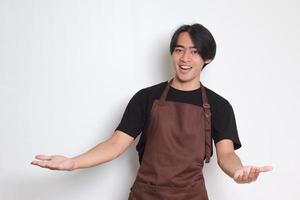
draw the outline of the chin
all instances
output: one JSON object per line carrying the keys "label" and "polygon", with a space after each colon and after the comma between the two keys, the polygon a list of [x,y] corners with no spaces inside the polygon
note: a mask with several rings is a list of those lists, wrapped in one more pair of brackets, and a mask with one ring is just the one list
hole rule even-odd
{"label": "chin", "polygon": [[176,79],[180,82],[188,82],[192,80],[194,80],[190,77],[188,77],[178,76],[176,73]]}
{"label": "chin", "polygon": [[175,73],[175,78],[180,82],[184,83],[188,82],[192,82],[198,80],[198,76],[194,76],[191,74],[188,76],[184,76],[178,73],[176,75]]}

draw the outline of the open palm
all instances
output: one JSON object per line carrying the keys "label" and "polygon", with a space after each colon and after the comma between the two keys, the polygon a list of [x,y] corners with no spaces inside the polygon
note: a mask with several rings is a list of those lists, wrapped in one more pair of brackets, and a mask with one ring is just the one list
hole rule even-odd
{"label": "open palm", "polygon": [[48,155],[36,155],[35,157],[36,159],[31,162],[32,165],[36,165],[41,167],[43,168],[47,168],[53,170],[62,170],[71,171],[73,168],[74,170],[74,161],[70,158],[64,156],[58,155],[46,156]]}
{"label": "open palm", "polygon": [[234,180],[238,183],[250,183],[256,181],[260,173],[264,172],[268,172],[272,170],[274,168],[271,166],[265,166],[261,167],[253,166],[243,166],[243,167],[237,170],[234,175]]}

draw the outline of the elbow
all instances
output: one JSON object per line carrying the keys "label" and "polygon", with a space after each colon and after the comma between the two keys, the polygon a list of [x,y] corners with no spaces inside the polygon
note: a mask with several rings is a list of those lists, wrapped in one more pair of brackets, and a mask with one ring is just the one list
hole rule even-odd
{"label": "elbow", "polygon": [[217,162],[220,167],[223,166],[224,162],[224,159],[227,159],[223,157],[226,157],[226,154],[219,154],[217,157]]}
{"label": "elbow", "polygon": [[219,167],[222,168],[224,162],[222,157],[218,157],[217,162]]}
{"label": "elbow", "polygon": [[113,144],[112,147],[113,149],[110,161],[111,161],[118,158],[123,152],[121,147],[116,144]]}
{"label": "elbow", "polygon": [[233,158],[235,154],[234,152],[228,152],[226,153],[225,153],[218,155],[217,160],[218,165],[223,169],[224,167],[225,164],[226,166],[226,162],[230,161],[232,157]]}
{"label": "elbow", "polygon": [[121,154],[122,153],[117,152],[113,154],[110,161],[117,159]]}

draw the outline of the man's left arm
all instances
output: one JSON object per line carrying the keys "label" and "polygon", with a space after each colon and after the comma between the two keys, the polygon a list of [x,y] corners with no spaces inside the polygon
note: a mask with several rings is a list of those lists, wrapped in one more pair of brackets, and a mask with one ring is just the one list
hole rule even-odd
{"label": "man's left arm", "polygon": [[243,166],[243,165],[240,159],[234,150],[234,146],[232,140],[228,139],[224,139],[216,143],[216,147],[218,164],[223,171],[229,176],[234,179],[235,182],[240,183],[250,183],[257,180],[258,177],[261,172],[267,172],[272,170],[272,166],[265,166],[261,167],[255,166]]}

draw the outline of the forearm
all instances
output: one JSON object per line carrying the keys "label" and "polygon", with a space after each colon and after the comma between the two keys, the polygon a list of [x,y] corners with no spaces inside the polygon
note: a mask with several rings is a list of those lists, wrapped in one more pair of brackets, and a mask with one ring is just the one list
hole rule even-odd
{"label": "forearm", "polygon": [[235,173],[237,169],[241,168],[243,166],[240,159],[234,152],[229,152],[231,153],[225,153],[220,156],[219,156],[218,160],[218,164],[223,171],[229,176],[232,178],[233,178],[234,174]]}
{"label": "forearm", "polygon": [[119,148],[117,144],[112,142],[109,140],[106,141],[101,143],[97,145],[85,153],[82,154],[72,158],[74,162],[74,168],[73,170],[77,169],[93,167],[94,166],[110,161],[118,157],[120,150],[117,148]]}

